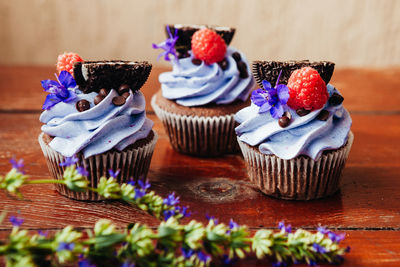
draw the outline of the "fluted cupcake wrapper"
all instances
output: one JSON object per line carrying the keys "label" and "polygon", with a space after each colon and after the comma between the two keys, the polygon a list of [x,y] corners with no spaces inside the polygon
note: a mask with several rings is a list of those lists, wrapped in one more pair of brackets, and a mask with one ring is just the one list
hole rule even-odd
{"label": "fluted cupcake wrapper", "polygon": [[[77,166],[83,166],[88,172],[89,186],[96,187],[99,181],[102,176],[109,177],[108,170],[111,169],[115,171],[119,168],[120,172],[116,178],[117,182],[121,184],[132,180],[144,179],[147,175],[156,142],[159,136],[153,131],[154,135],[153,139],[148,143],[140,147],[132,149],[126,149],[122,151],[107,152],[89,157],[85,159],[81,153],[77,154],[78,161]],[[46,159],[49,170],[53,177],[58,180],[62,180],[64,171],[66,167],[62,167],[58,164],[65,161],[65,157],[51,148],[43,139],[44,133],[39,134],[39,143]],[[69,198],[79,200],[98,201],[103,199],[96,193],[90,191],[80,192],[76,192],[69,189],[64,185],[60,184],[56,184],[56,190],[61,194]]]}
{"label": "fluted cupcake wrapper", "polygon": [[262,154],[257,147],[252,147],[238,139],[239,145],[245,160],[250,180],[265,194],[282,199],[295,200],[309,200],[321,198],[331,195],[337,192],[339,188],[341,174],[348,156],[355,136],[350,131],[346,145],[336,150],[326,151],[317,161],[305,156],[299,156],[290,160],[285,160],[273,155]]}
{"label": "fluted cupcake wrapper", "polygon": [[235,126],[234,114],[219,116],[206,117],[181,115],[168,112],[160,108],[155,102],[155,96],[152,97],[151,104],[157,116],[162,122],[170,140],[172,147],[176,150],[182,153],[196,156],[211,157],[240,151],[236,139],[236,135],[234,130]]}

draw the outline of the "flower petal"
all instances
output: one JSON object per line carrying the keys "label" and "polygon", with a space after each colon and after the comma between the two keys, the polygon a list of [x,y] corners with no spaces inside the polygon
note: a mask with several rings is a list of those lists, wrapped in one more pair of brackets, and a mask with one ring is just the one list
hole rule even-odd
{"label": "flower petal", "polygon": [[41,83],[42,86],[46,92],[50,90],[50,89],[54,87],[58,87],[60,86],[58,82],[53,80],[42,80]]}
{"label": "flower petal", "polygon": [[282,116],[284,112],[283,107],[280,103],[281,102],[277,102],[275,106],[270,109],[270,113],[273,118],[278,119]]}
{"label": "flower petal", "polygon": [[287,86],[283,84],[279,84],[276,88],[280,103],[284,105],[285,104],[286,104],[289,98],[289,90]]}
{"label": "flower petal", "polygon": [[259,112],[259,113],[263,113],[269,111],[267,110],[272,110],[270,109],[274,107],[272,106],[267,102],[266,102],[260,107]]}
{"label": "flower petal", "polygon": [[67,103],[75,99],[77,96],[74,91],[70,90],[67,90],[69,95],[67,98],[62,100],[64,103]]}
{"label": "flower petal", "polygon": [[266,80],[263,80],[262,82],[263,88],[267,90],[267,88],[271,88],[271,84]]}
{"label": "flower petal", "polygon": [[56,104],[62,101],[57,95],[53,94],[48,94],[46,98],[44,103],[42,107],[43,110],[48,110]]}
{"label": "flower petal", "polygon": [[253,91],[251,97],[251,101],[256,105],[261,107],[267,100],[265,96],[265,91],[261,89],[256,89],[258,90]]}
{"label": "flower petal", "polygon": [[66,88],[75,88],[76,86],[76,82],[71,74],[67,71],[61,71],[61,72],[58,78],[61,84]]}

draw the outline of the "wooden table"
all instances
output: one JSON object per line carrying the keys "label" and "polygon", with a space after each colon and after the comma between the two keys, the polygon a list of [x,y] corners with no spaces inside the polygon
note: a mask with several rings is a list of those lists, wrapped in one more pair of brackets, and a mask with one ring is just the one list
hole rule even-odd
{"label": "wooden table", "polygon": [[[157,76],[166,69],[154,68],[149,80],[142,89],[146,97],[148,117],[155,122],[155,128],[160,137],[156,146],[148,177],[155,191],[164,196],[173,190],[179,195],[184,205],[189,205],[195,219],[206,223],[205,213],[214,216],[227,223],[231,217],[240,224],[246,224],[253,230],[264,228],[276,228],[279,221],[284,220],[292,226],[315,230],[320,224],[346,233],[347,237],[343,244],[351,246],[351,252],[347,255],[343,266],[400,266],[400,68],[379,70],[369,69],[340,69],[335,71],[332,82],[345,96],[344,105],[352,114],[355,139],[344,173],[341,185],[341,192],[330,198],[306,202],[298,202],[279,200],[268,197],[253,188],[247,179],[245,167],[240,155],[212,159],[196,158],[179,154],[171,148],[162,125],[149,105],[151,95],[159,88]],[[0,173],[4,175],[10,168],[9,159],[14,155],[25,160],[27,172],[34,178],[51,178],[37,140],[41,124],[38,119],[45,96],[39,80],[53,78],[54,67],[4,67],[0,68]],[[26,200],[22,201],[10,198],[0,191],[0,210],[7,209],[14,214],[18,212],[25,220],[23,227],[32,230],[55,230],[70,225],[83,229],[92,227],[99,218],[109,218],[122,227],[131,222],[139,222],[154,226],[158,225],[157,221],[143,212],[119,202],[108,202],[92,203],[70,200],[58,194],[51,185],[25,186],[22,190]],[[11,226],[7,219],[0,227],[0,240],[8,234]],[[250,259],[239,264],[240,266],[265,265],[265,261]]]}

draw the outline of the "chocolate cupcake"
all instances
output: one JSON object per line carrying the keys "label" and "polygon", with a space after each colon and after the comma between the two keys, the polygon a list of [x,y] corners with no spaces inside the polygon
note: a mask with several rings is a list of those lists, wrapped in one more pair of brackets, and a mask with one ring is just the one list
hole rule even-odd
{"label": "chocolate cupcake", "polygon": [[[333,72],[334,63],[326,62],[265,62],[255,61],[252,69],[261,87],[253,92],[251,98],[251,105],[241,110],[235,115],[235,120],[240,124],[235,129],[238,141],[245,160],[250,180],[265,194],[282,199],[297,200],[308,200],[322,198],[336,193],[339,189],[340,177],[353,142],[354,137],[350,129],[352,121],[348,112],[342,105],[343,98],[338,90],[328,83]],[[269,66],[274,66],[273,71],[268,71]],[[264,71],[260,71],[260,66],[265,66]],[[274,88],[269,81],[275,81]]]}
{"label": "chocolate cupcake", "polygon": [[[77,165],[85,169],[91,187],[95,187],[102,176],[107,176],[110,169],[117,173],[115,179],[121,183],[146,178],[158,134],[152,130],[153,122],[146,117],[144,96],[139,90],[150,74],[151,65],[146,62],[109,61],[89,62],[82,61],[73,63],[69,62],[67,70],[58,67],[60,74],[57,81],[46,80],[42,81],[42,85],[49,94],[46,99],[40,119],[45,124],[41,127],[42,132],[39,137],[39,143],[42,149],[50,171],[55,179],[62,179],[65,167],[59,165],[70,157],[78,158]],[[57,191],[67,197],[79,200],[102,200],[99,196],[92,192],[75,192],[70,190],[63,185],[56,185]],[[65,54],[59,57],[59,66],[65,66],[62,62],[70,58],[72,54]],[[80,78],[75,80],[71,73]]]}
{"label": "chocolate cupcake", "polygon": [[195,156],[210,157],[238,151],[238,146],[234,129],[235,125],[234,114],[248,104],[248,99],[254,84],[254,80],[250,74],[250,68],[244,54],[228,46],[233,37],[235,30],[227,27],[215,27],[192,25],[167,25],[168,40],[158,45],[153,44],[153,48],[161,48],[165,50],[162,54],[172,65],[173,71],[160,74],[161,90],[152,97],[151,104],[156,114],[163,123],[173,148],[179,152]]}

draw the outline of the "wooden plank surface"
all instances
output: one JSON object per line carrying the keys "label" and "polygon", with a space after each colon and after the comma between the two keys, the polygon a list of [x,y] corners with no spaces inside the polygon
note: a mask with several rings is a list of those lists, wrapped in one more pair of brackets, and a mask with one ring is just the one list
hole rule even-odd
{"label": "wooden plank surface", "polygon": [[[399,140],[400,126],[400,81],[400,72],[348,69],[335,71],[333,84],[340,88],[345,96],[345,105],[352,114],[355,139],[343,176],[340,193],[326,199],[304,202],[285,201],[267,197],[254,188],[248,181],[244,164],[240,154],[211,159],[196,158],[179,154],[172,149],[161,123],[150,109],[147,116],[155,122],[154,128],[160,137],[155,150],[148,177],[155,191],[164,196],[173,191],[180,195],[183,205],[189,205],[193,213],[192,218],[205,222],[205,214],[212,215],[227,223],[231,217],[240,224],[246,224],[254,230],[262,228],[274,228],[281,219],[295,227],[314,229],[321,224],[344,231],[349,235],[346,244],[352,246],[352,251],[346,259],[345,266],[361,266],[365,265],[396,266],[400,265],[400,189],[400,144]],[[8,160],[14,155],[25,159],[27,172],[35,179],[49,178],[50,176],[37,140],[41,124],[38,119],[44,96],[39,81],[51,77],[52,67],[0,67],[0,175],[11,169]],[[35,230],[44,229],[58,229],[68,225],[89,229],[100,218],[109,218],[121,227],[131,222],[140,222],[155,227],[158,223],[155,219],[140,211],[117,201],[107,201],[96,203],[75,201],[63,197],[56,192],[52,185],[24,186],[25,200],[21,201],[7,196],[0,191],[0,206],[25,218],[24,227]],[[155,68],[143,90],[148,102],[151,96],[159,87],[156,76],[165,69]],[[265,263],[250,258],[239,266],[261,266]],[[7,221],[0,225],[0,239],[4,237],[11,226]],[[362,91],[363,99],[359,97]]]}

